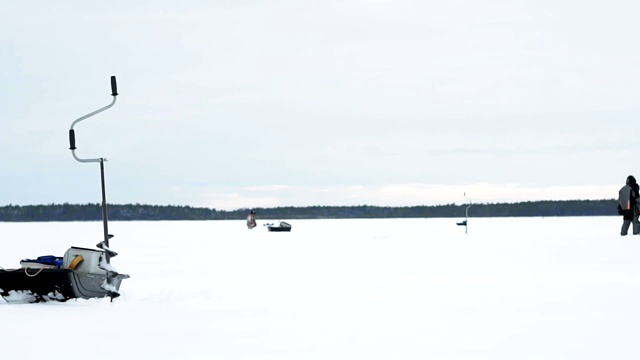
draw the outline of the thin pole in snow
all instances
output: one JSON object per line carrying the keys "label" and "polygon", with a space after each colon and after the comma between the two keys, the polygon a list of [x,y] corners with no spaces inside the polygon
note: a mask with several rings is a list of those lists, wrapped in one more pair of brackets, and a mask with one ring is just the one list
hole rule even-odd
{"label": "thin pole in snow", "polygon": [[466,207],[465,212],[465,234],[467,234],[468,218],[468,211],[469,209],[472,205],[471,200],[466,196],[466,192],[462,194],[464,195],[463,196],[469,201],[469,205]]}

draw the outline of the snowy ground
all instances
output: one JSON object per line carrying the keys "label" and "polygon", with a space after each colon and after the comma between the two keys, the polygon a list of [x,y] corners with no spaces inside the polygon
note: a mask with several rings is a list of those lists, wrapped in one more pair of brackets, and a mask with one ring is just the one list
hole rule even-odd
{"label": "snowy ground", "polygon": [[[292,233],[268,233],[259,218],[257,228],[247,231],[244,221],[163,222],[110,222],[111,247],[121,255],[112,261],[117,270],[132,276],[121,285],[122,296],[111,303],[106,299],[20,305],[0,303],[0,351],[3,359],[19,359],[27,355],[75,357],[98,359],[500,359],[637,359],[640,353],[636,330],[640,327],[640,236],[619,237],[619,217],[571,218],[505,218],[469,219],[469,234],[452,219],[316,220],[292,220]],[[92,247],[102,238],[101,222],[77,223],[0,223],[0,265],[6,268],[17,267],[20,259],[52,254],[61,256],[68,246]]]}

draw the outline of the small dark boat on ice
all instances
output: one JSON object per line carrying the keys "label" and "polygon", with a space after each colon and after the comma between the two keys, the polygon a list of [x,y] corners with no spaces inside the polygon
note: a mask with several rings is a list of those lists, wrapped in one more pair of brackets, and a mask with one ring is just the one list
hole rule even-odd
{"label": "small dark boat on ice", "polygon": [[60,257],[49,255],[37,257],[36,259],[23,259],[20,263],[20,268],[14,269],[8,269],[0,267],[0,295],[8,302],[66,301],[71,299],[82,298],[86,299],[110,297],[112,300],[120,295],[119,290],[122,279],[128,279],[130,275],[120,274],[111,266],[110,259],[118,254],[109,248],[109,241],[113,236],[108,231],[107,208],[104,175],[104,164],[105,158],[86,159],[77,157],[76,153],[74,125],[83,120],[110,108],[115,104],[117,93],[116,77],[112,75],[111,80],[112,94],[113,98],[111,104],[79,118],[72,123],[69,132],[70,149],[74,158],[78,161],[84,163],[98,162],[100,164],[102,195],[103,240],[96,245],[99,249],[91,249],[79,247],[71,247]]}
{"label": "small dark boat on ice", "polygon": [[292,227],[289,223],[282,221],[280,221],[277,226],[272,223],[270,224],[265,224],[265,226],[267,226],[268,231],[273,232],[290,232]]}

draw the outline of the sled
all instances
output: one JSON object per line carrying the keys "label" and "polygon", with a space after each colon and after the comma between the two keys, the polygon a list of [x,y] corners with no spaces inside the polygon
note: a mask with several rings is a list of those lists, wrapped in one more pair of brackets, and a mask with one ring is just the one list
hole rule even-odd
{"label": "sled", "polygon": [[12,303],[21,302],[65,301],[77,298],[89,299],[91,298],[116,297],[122,280],[128,278],[128,275],[115,273],[105,265],[105,251],[75,247],[71,247],[66,252],[64,257],[55,258],[55,263],[44,260],[40,257],[34,260],[26,259],[21,261],[21,267],[16,269],[0,269],[0,295],[8,302]]}
{"label": "sled", "polygon": [[292,228],[292,227],[289,223],[282,221],[280,221],[278,225],[270,224],[266,224],[268,231],[273,232],[290,232]]}

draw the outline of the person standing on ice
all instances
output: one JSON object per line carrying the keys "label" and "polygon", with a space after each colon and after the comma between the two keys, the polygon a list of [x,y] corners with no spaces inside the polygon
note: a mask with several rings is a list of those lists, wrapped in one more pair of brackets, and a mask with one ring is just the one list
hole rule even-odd
{"label": "person standing on ice", "polygon": [[247,219],[247,225],[248,229],[251,229],[257,226],[255,219],[256,215],[256,213],[253,209],[248,216]]}
{"label": "person standing on ice", "polygon": [[624,236],[628,234],[629,225],[633,224],[632,230],[634,235],[640,234],[640,223],[638,217],[640,212],[638,208],[638,199],[640,195],[640,190],[635,178],[631,175],[629,175],[626,180],[626,184],[619,190],[619,208],[620,212],[623,217],[623,223],[621,229],[621,235]]}

